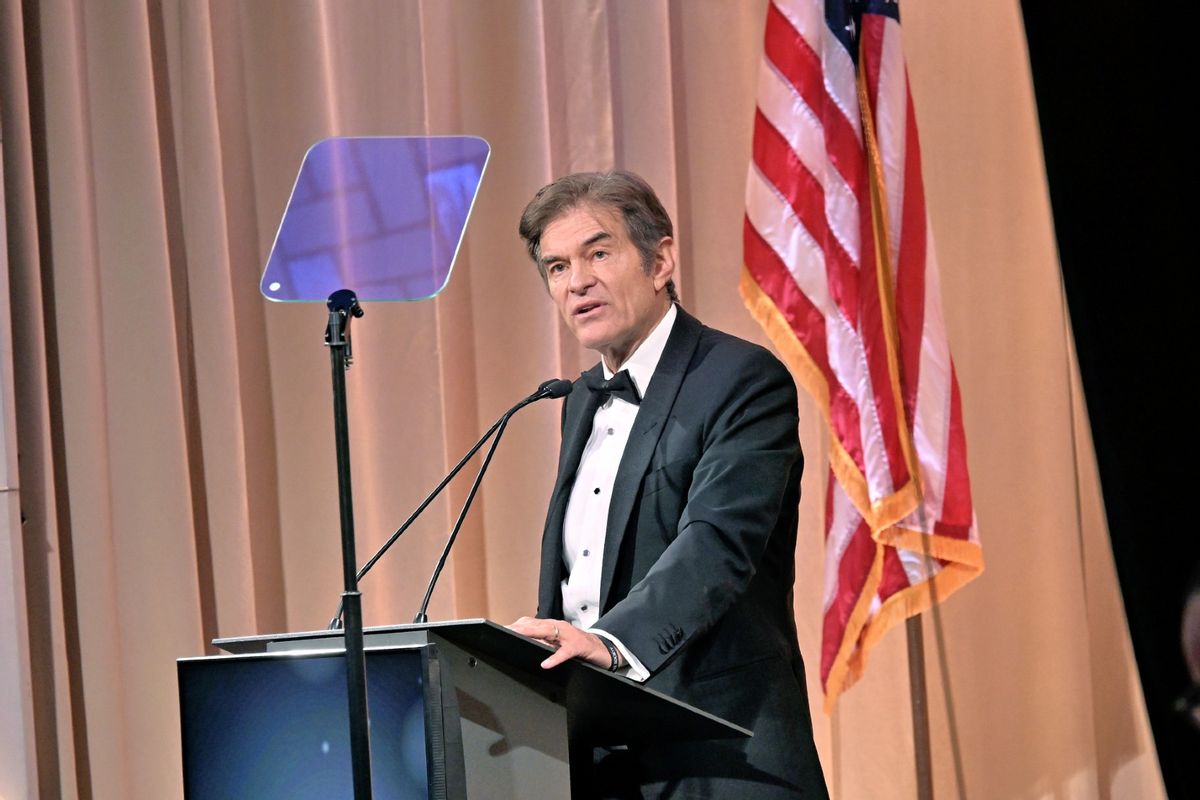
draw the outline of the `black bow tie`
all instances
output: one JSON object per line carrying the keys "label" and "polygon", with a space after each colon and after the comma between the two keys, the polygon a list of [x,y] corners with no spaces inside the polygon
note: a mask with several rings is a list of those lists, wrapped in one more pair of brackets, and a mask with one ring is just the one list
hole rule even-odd
{"label": "black bow tie", "polygon": [[583,373],[584,382],[588,389],[597,394],[601,406],[611,397],[616,397],[635,405],[640,405],[641,397],[627,370],[622,370],[606,381],[601,371]]}

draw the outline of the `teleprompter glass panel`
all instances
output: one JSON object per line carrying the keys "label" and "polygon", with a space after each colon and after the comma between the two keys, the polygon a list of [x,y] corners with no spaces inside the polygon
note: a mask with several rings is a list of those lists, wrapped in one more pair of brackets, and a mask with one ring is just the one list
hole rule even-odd
{"label": "teleprompter glass panel", "polygon": [[313,145],[304,158],[263,275],[260,290],[269,300],[323,302],[336,290],[354,290],[359,300],[418,300],[436,296],[447,284],[490,153],[490,145],[481,138],[469,136],[433,137],[339,137],[322,140]]}

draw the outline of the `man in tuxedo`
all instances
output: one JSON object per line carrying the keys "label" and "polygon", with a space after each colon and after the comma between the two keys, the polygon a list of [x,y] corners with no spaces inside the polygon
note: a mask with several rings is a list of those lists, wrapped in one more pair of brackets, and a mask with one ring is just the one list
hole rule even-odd
{"label": "man in tuxedo", "polygon": [[795,384],[782,364],[766,349],[706,327],[678,307],[673,281],[677,254],[671,221],[652,189],[635,174],[618,172],[569,175],[541,189],[521,216],[520,233],[566,325],[583,345],[600,353],[602,361],[580,377],[564,405],[561,456],[543,537],[537,617],[520,619],[511,627],[556,649],[542,666],[549,669],[573,657],[618,672],[754,731],[752,739],[643,745],[598,761],[601,794],[616,796],[768,798],[828,797],[812,735],[792,602],[801,459]]}

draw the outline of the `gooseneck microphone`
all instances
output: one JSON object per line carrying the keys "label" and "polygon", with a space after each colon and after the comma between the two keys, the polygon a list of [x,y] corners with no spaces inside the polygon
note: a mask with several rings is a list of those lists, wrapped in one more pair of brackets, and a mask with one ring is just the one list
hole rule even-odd
{"label": "gooseneck microphone", "polygon": [[[417,619],[422,623],[435,584],[444,566],[447,557],[497,445],[510,418],[521,409],[539,400],[562,398],[571,392],[573,385],[570,381],[562,379],[551,379],[540,384],[536,391],[523,399],[505,412],[480,438],[369,560],[358,571],[357,580],[361,580],[367,573],[427,508],[487,441],[496,435],[478,473],[429,584]],[[340,601],[337,610],[329,625],[329,630],[339,630],[342,626],[343,605]]]}
{"label": "gooseneck microphone", "polygon": [[496,434],[475,477],[474,481],[432,575],[420,607],[414,619],[414,623],[420,624],[428,621],[427,610],[434,589],[481,482],[501,439],[510,418],[521,408],[539,399],[563,397],[573,389],[572,382],[561,379],[552,379],[541,384],[536,392],[508,411],[496,424]]}

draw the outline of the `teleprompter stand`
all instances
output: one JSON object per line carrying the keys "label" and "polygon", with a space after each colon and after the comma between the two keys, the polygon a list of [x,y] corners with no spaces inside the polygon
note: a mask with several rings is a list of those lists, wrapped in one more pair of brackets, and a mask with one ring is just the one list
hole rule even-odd
{"label": "teleprompter stand", "polygon": [[304,157],[259,285],[265,298],[277,302],[327,302],[330,320],[325,330],[334,384],[334,417],[337,454],[337,483],[341,520],[343,592],[347,679],[355,800],[371,799],[371,752],[368,737],[365,662],[362,652],[362,609],[356,572],[346,395],[346,370],[350,363],[350,320],[363,314],[358,295],[344,287],[351,284],[365,300],[424,300],[438,295],[448,282],[491,150],[484,138],[464,137],[333,137],[313,144]]}
{"label": "teleprompter stand", "polygon": [[448,282],[490,154],[488,142],[475,136],[437,136],[429,137],[331,137],[314,143],[305,154],[259,285],[264,297],[274,302],[327,302],[328,320],[325,337],[331,358],[344,586],[342,595],[345,631],[336,635],[345,648],[355,800],[370,800],[372,788],[361,605],[357,576],[351,486],[345,372],[351,362],[350,321],[363,315],[358,294],[343,287],[354,286],[364,301],[416,301],[436,297]]}
{"label": "teleprompter stand", "polygon": [[357,563],[353,514],[345,373],[352,361],[350,325],[353,318],[364,316],[354,291],[343,289],[331,294],[328,301],[329,316],[324,343],[329,347],[332,378],[343,573],[344,639],[350,726],[350,739],[354,793],[355,800],[372,800],[366,678],[361,603],[357,582]]}

